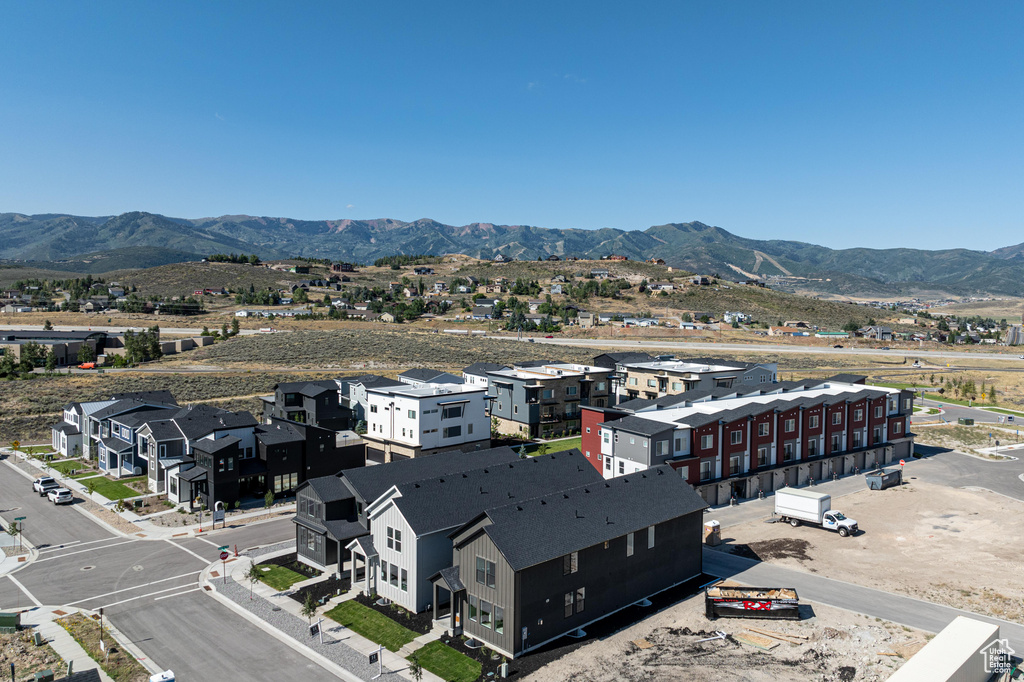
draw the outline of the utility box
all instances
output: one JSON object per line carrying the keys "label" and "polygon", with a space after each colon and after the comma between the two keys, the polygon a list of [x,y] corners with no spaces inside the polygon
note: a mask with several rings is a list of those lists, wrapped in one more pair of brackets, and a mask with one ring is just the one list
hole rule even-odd
{"label": "utility box", "polygon": [[975,424],[975,420],[972,418],[958,418],[958,425],[972,426]]}
{"label": "utility box", "polygon": [[14,612],[0,612],[0,634],[15,634],[20,626],[20,613]]}
{"label": "utility box", "polygon": [[42,646],[45,642],[45,641],[41,633],[36,630],[33,634],[33,641],[36,646]]}
{"label": "utility box", "polygon": [[902,481],[902,472],[899,470],[891,470],[879,469],[865,474],[865,476],[869,490],[880,490],[901,485]]}
{"label": "utility box", "polygon": [[705,543],[710,546],[717,546],[721,544],[721,532],[720,523],[715,520],[710,520],[704,523],[704,527],[703,534]]}
{"label": "utility box", "polygon": [[45,670],[35,673],[34,678],[33,678],[35,682],[54,682],[54,673],[50,670]]}

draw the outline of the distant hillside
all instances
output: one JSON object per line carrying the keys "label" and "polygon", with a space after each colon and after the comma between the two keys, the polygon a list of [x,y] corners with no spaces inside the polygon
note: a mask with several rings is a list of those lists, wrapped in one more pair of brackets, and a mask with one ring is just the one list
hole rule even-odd
{"label": "distant hillside", "polygon": [[391,219],[306,221],[241,215],[187,220],[135,212],[113,217],[0,214],[0,258],[39,261],[69,260],[85,254],[135,247],[155,247],[192,254],[221,252],[254,253],[265,259],[296,255],[362,262],[397,253],[459,253],[490,259],[499,254],[528,261],[554,254],[594,258],[620,253],[634,259],[661,258],[673,266],[696,272],[739,278],[749,275],[806,277],[823,280],[812,285],[815,291],[867,295],[913,295],[919,292],[942,292],[956,295],[985,293],[1024,296],[1024,244],[988,252],[959,249],[935,251],[911,249],[832,249],[803,242],[747,239],[699,222],[658,225],[642,231],[559,229],[479,223],[453,227],[428,219],[406,222]]}

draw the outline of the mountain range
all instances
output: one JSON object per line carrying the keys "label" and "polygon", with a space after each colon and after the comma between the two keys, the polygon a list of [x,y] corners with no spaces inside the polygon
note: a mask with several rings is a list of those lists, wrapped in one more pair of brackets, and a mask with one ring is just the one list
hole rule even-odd
{"label": "mountain range", "polygon": [[837,250],[798,241],[748,239],[700,222],[672,223],[634,231],[607,228],[592,230],[547,228],[476,223],[456,227],[428,219],[406,222],[392,219],[311,221],[240,215],[193,219],[172,218],[145,212],[132,212],[114,216],[90,217],[59,214],[26,215],[15,213],[0,213],[0,260],[27,261],[53,269],[90,272],[194,260],[212,253],[254,253],[265,259],[299,256],[366,263],[386,255],[459,253],[482,258],[507,257],[530,260],[551,255],[597,258],[616,253],[634,259],[662,258],[673,267],[735,279],[757,276],[803,277],[814,281],[789,283],[825,294],[870,295],[1024,295],[1024,243],[987,252],[967,249],[930,250],[853,248]]}

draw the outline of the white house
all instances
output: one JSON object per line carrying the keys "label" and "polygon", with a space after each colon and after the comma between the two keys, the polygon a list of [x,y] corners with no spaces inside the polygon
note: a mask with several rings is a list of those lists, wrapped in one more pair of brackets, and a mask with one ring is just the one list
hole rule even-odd
{"label": "white house", "polygon": [[490,424],[485,407],[486,387],[446,383],[432,384],[376,387],[367,389],[367,432],[365,436],[368,454],[383,455],[384,462],[450,450],[471,450],[490,446]]}

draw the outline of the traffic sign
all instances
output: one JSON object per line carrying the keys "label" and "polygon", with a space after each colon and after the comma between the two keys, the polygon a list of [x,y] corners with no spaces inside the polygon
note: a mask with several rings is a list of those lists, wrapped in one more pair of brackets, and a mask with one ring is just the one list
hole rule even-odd
{"label": "traffic sign", "polygon": [[222,561],[226,561],[229,557],[229,553],[226,551],[222,551],[220,554],[220,558]]}
{"label": "traffic sign", "polygon": [[229,546],[227,545],[223,546],[218,547],[218,550],[222,552],[226,552],[229,550]]}
{"label": "traffic sign", "polygon": [[899,462],[899,463],[901,467],[905,465],[905,460],[901,459]]}
{"label": "traffic sign", "polygon": [[25,520],[28,517],[22,516],[20,517],[15,517],[14,520],[17,521]]}
{"label": "traffic sign", "polygon": [[13,449],[18,450],[20,446],[20,441],[15,441],[12,443]]}

